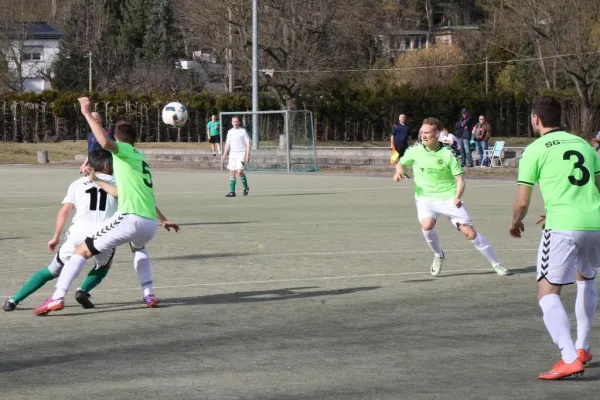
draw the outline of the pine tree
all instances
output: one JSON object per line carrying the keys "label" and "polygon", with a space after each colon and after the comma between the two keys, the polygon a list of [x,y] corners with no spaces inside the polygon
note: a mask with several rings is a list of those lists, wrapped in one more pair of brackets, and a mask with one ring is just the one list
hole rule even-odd
{"label": "pine tree", "polygon": [[152,5],[149,9],[147,20],[146,33],[144,37],[144,42],[143,46],[144,58],[146,62],[154,64],[169,64],[173,57],[173,51],[171,43],[173,16],[171,5],[169,0],[152,0]]}

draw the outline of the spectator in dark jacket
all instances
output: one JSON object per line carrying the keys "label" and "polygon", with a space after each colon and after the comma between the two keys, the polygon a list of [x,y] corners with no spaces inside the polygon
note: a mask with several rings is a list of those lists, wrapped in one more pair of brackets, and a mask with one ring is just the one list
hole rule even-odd
{"label": "spectator in dark jacket", "polygon": [[461,162],[462,166],[473,167],[473,162],[472,155],[470,147],[470,141],[473,128],[473,124],[472,117],[468,112],[466,108],[461,109],[461,116],[460,120],[456,124],[456,136],[459,141],[461,152]]}
{"label": "spectator in dark jacket", "polygon": [[[403,156],[410,143],[412,137],[410,129],[406,123],[406,114],[400,114],[398,121],[394,125],[392,129],[392,134],[390,140],[391,141],[390,145],[391,149],[395,149],[398,153],[400,157],[398,158],[396,162],[400,162],[401,157]],[[405,174],[404,178],[411,178]]]}
{"label": "spectator in dark jacket", "polygon": [[486,120],[485,116],[481,115],[479,117],[479,122],[475,125],[473,129],[473,133],[476,143],[478,159],[478,165],[482,165],[486,163],[487,159],[483,157],[488,148],[488,142],[492,134],[492,130],[490,125]]}

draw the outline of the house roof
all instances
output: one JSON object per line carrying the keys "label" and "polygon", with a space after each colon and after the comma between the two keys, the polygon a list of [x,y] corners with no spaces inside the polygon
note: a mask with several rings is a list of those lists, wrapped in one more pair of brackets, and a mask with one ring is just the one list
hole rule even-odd
{"label": "house roof", "polygon": [[16,22],[11,24],[10,24],[3,29],[8,37],[15,39],[19,38],[20,39],[60,39],[64,37],[64,33],[63,33],[54,27],[45,22]]}

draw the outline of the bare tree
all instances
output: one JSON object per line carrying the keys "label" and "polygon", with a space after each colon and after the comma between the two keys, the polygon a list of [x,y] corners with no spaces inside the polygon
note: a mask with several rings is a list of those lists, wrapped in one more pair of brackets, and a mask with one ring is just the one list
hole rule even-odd
{"label": "bare tree", "polygon": [[563,89],[574,88],[581,102],[580,127],[582,135],[591,135],[594,127],[594,117],[598,104],[597,97],[600,80],[600,52],[598,52],[597,32],[600,26],[600,1],[563,0],[481,0],[488,12],[494,15],[493,21],[510,21],[511,25],[499,22],[493,29],[514,29],[518,27],[528,33],[533,54],[538,58],[538,65],[544,77],[546,89]]}
{"label": "bare tree", "polygon": [[[324,71],[331,69],[349,69],[369,59],[365,55],[372,44],[372,17],[375,2],[368,0],[333,0],[326,2],[311,0],[264,0],[260,3],[259,43],[260,55],[259,66],[260,70],[274,70],[272,74],[261,74],[261,80],[278,100],[282,107],[297,108],[301,89],[320,82],[333,75]],[[251,2],[244,0],[225,0],[220,2],[198,1],[189,1],[179,8],[179,18],[185,21],[188,28],[188,38],[200,48],[212,48],[224,61],[227,48],[233,48],[236,79],[239,84],[247,85],[250,74],[252,38],[251,23],[252,14]],[[227,30],[231,24],[233,33],[230,37]],[[228,17],[231,10],[232,19]]]}

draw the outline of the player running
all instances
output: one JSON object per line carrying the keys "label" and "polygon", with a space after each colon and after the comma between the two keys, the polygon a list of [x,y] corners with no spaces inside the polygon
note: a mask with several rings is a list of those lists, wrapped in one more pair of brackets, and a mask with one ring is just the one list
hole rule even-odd
{"label": "player running", "polygon": [[225,197],[235,197],[236,175],[236,171],[239,175],[244,187],[243,196],[248,195],[249,189],[246,176],[243,169],[250,159],[251,141],[246,129],[240,127],[240,118],[235,115],[232,119],[233,128],[228,131],[225,146],[223,153],[222,160],[229,154],[228,169],[230,171],[229,192]]}
{"label": "player running", "polygon": [[[524,228],[523,221],[527,213],[534,184],[538,181],[547,214],[539,221],[546,220],[537,255],[537,298],[543,313],[543,320],[550,335],[561,351],[562,359],[549,371],[539,375],[539,379],[552,380],[584,374],[584,364],[592,359],[589,342],[590,333],[598,298],[595,286],[596,270],[600,265],[600,161],[595,151],[584,139],[568,133],[560,128],[561,118],[561,104],[554,98],[546,95],[534,98],[531,117],[532,128],[542,136],[527,147],[519,163],[518,188],[510,231],[511,236],[519,239]],[[577,324],[577,340],[573,343],[569,319],[560,298],[562,286],[575,282],[577,286],[575,313]]]}
{"label": "player running", "polygon": [[435,228],[437,219],[440,215],[448,218],[454,226],[466,236],[480,253],[490,262],[498,275],[508,275],[509,271],[501,264],[486,238],[474,229],[472,220],[464,206],[462,199],[465,188],[462,168],[451,150],[443,146],[438,140],[440,122],[435,118],[426,118],[423,122],[420,132],[422,144],[415,145],[408,149],[396,167],[394,180],[398,181],[404,178],[403,165],[413,165],[415,193],[418,218],[427,244],[434,253],[434,258],[430,271],[432,276],[439,276],[445,256],[440,244],[438,235]]}
{"label": "player running", "polygon": [[81,272],[86,259],[123,244],[129,243],[134,255],[134,266],[142,287],[143,300],[148,307],[156,307],[160,301],[154,296],[150,258],[145,248],[155,235],[157,228],[156,220],[157,218],[167,230],[174,229],[177,233],[180,226],[167,220],[156,206],[151,171],[143,155],[134,148],[136,137],[136,129],[132,122],[120,121],[116,124],[114,135],[117,141],[112,141],[91,114],[91,101],[85,96],[78,100],[81,105],[81,110],[92,130],[99,144],[105,149],[113,153],[114,174],[118,187],[118,209],[114,216],[105,222],[104,226],[88,237],[76,248],[75,253],[65,265],[57,283],[55,292],[39,307],[34,310],[35,314],[44,314],[64,308],[64,297],[73,282]]}
{"label": "player running", "polygon": [[[62,202],[62,206],[58,214],[53,238],[48,243],[48,247],[51,251],[55,252],[63,229],[69,219],[72,208],[77,210],[71,224],[66,233],[64,241],[51,262],[47,267],[39,270],[32,275],[15,295],[5,301],[3,307],[4,311],[13,311],[17,305],[48,282],[58,277],[64,265],[71,257],[77,246],[84,241],[87,236],[96,232],[97,228],[101,225],[117,211],[117,201],[86,177],[82,177],[70,184],[66,197]],[[95,265],[75,294],[76,301],[86,308],[93,308],[94,304],[89,299],[89,292],[99,284],[108,273],[116,248],[110,248],[105,251],[93,256]],[[110,183],[116,182],[112,176],[112,156],[110,152],[101,149],[90,152],[88,158],[89,167],[97,172],[98,179]]]}

